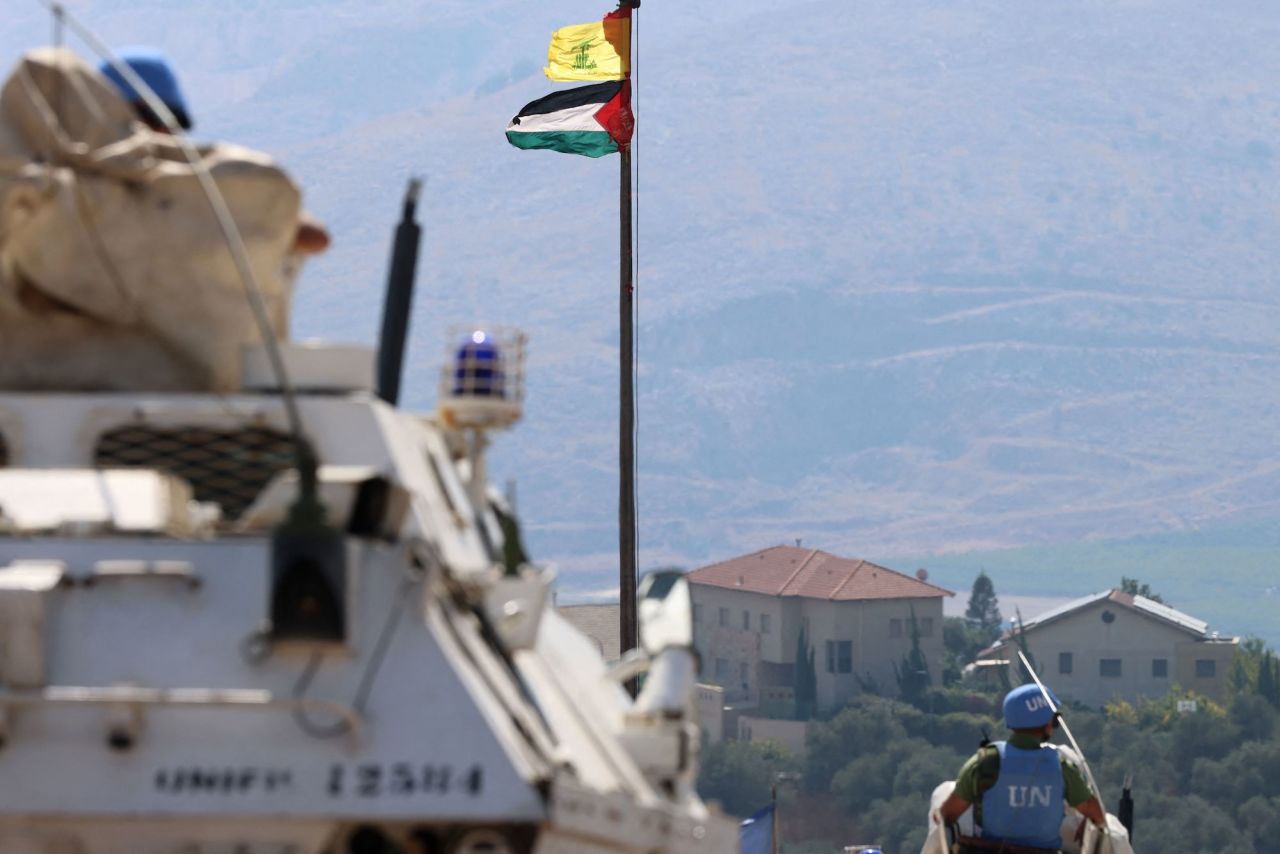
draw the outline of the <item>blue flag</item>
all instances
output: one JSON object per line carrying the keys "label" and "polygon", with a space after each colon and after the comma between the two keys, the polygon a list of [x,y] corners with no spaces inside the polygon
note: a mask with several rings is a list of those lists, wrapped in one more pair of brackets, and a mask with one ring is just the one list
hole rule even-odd
{"label": "blue flag", "polygon": [[769,805],[742,822],[740,826],[740,854],[772,854],[772,844],[774,821],[774,805]]}

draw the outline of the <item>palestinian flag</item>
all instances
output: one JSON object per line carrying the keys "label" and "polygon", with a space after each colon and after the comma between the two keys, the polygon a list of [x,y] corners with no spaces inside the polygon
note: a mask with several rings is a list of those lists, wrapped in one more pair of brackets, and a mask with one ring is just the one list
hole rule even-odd
{"label": "palestinian flag", "polygon": [[634,117],[631,110],[629,79],[572,88],[555,92],[526,105],[507,126],[506,135],[511,144],[521,149],[544,149],[593,157],[598,157],[618,151],[629,143],[634,126]]}

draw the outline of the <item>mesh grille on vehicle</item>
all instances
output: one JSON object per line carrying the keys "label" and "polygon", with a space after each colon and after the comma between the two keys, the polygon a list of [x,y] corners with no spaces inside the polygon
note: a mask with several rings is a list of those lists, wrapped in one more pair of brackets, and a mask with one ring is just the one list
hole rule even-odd
{"label": "mesh grille on vehicle", "polygon": [[174,427],[128,426],[105,432],[99,438],[95,453],[95,465],[99,467],[136,467],[162,470],[183,478],[191,484],[196,500],[220,504],[224,519],[236,519],[277,473],[294,465],[294,446],[288,435],[268,428],[253,427],[230,430],[217,430],[200,427]]}

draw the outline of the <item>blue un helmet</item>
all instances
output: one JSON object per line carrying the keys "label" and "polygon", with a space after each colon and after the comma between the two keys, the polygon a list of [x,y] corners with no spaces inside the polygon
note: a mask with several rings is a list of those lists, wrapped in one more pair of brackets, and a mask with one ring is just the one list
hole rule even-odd
{"label": "blue un helmet", "polygon": [[1046,688],[1049,697],[1052,701],[1052,707],[1039,686],[1033,683],[1023,685],[1009,692],[1003,702],[1003,712],[1007,726],[1011,729],[1035,729],[1045,726],[1053,720],[1055,715],[1053,708],[1060,705],[1056,696]]}
{"label": "blue un helmet", "polygon": [[[119,51],[118,60],[127,66],[148,86],[170,111],[184,130],[190,130],[193,125],[187,105],[176,75],[166,55],[160,50],[150,47],[129,47]],[[103,61],[99,71],[116,86],[124,97],[136,108],[145,123],[157,130],[164,128],[164,124],[145,103],[144,99],[110,62]]]}

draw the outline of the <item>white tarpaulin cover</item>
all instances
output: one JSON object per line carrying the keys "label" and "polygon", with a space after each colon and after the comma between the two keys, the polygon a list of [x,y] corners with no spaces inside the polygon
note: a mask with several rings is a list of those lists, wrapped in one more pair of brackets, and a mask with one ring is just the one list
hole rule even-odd
{"label": "white tarpaulin cover", "polygon": [[[25,54],[0,90],[0,389],[234,390],[239,384],[241,347],[260,340],[235,265],[196,176],[174,139],[143,126],[112,84],[70,51],[48,48]],[[285,336],[292,278],[301,260],[293,251],[301,211],[299,189],[266,155],[218,143],[198,149],[237,222],[277,335]]]}

